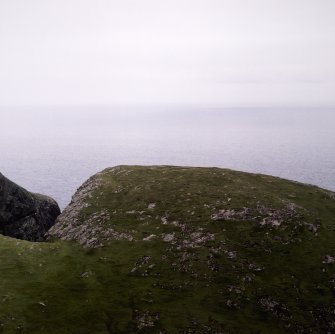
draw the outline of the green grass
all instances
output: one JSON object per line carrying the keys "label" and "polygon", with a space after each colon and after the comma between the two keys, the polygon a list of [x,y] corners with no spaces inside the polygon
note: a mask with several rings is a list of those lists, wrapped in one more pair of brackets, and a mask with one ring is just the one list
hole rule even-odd
{"label": "green grass", "polygon": [[[35,243],[0,237],[0,332],[7,333],[186,333],[320,333],[335,332],[334,315],[335,265],[322,263],[325,255],[335,256],[335,202],[333,193],[314,187],[272,177],[212,168],[146,167],[123,166],[118,169],[107,169],[102,175],[102,184],[88,201],[90,205],[79,213],[83,223],[94,213],[107,210],[111,216],[102,226],[132,234],[135,240],[102,240],[104,247],[93,249],[82,248],[78,243],[58,241],[46,243]],[[259,212],[259,206],[278,211],[295,204],[294,214],[285,218],[280,227],[260,226],[260,222],[264,217]],[[246,219],[212,220],[212,214],[224,209],[241,210],[246,206],[252,212]],[[196,244],[194,235],[214,236]],[[162,235],[175,233],[173,242],[163,241]],[[305,223],[320,225],[317,232],[310,231]],[[152,234],[156,236],[149,241],[142,240]],[[148,209],[149,203],[156,203],[154,208]]]}

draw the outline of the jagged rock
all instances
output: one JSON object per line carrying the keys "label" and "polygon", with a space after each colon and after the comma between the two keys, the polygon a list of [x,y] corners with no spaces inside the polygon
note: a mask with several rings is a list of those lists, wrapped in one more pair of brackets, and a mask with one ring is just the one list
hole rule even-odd
{"label": "jagged rock", "polygon": [[4,235],[31,241],[42,241],[47,230],[54,225],[55,220],[60,213],[60,210],[56,202],[52,199],[43,195],[31,193],[12,182],[0,173],[0,233]]}

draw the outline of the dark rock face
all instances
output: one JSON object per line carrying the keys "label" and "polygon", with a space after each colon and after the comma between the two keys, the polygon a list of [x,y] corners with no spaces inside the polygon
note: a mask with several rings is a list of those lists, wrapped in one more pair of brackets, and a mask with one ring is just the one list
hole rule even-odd
{"label": "dark rock face", "polygon": [[58,205],[53,199],[43,195],[31,193],[12,182],[5,177],[0,172],[0,234],[30,241],[40,241],[44,240],[44,235],[49,228],[54,225],[56,219],[60,212]]}

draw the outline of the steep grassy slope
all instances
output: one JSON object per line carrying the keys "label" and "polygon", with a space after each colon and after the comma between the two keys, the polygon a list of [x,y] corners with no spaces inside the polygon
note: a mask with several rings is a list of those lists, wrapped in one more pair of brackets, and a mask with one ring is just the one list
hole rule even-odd
{"label": "steep grassy slope", "polygon": [[50,243],[30,243],[4,237],[0,237],[0,325],[4,333],[248,333],[335,333],[335,201],[333,193],[314,187],[291,182],[277,178],[213,168],[147,167],[121,166],[103,171],[90,179],[79,189],[72,202],[49,232]]}

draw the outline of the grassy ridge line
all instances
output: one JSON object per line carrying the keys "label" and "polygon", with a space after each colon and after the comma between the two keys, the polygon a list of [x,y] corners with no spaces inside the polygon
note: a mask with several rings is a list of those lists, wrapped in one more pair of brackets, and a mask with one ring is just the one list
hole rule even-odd
{"label": "grassy ridge line", "polygon": [[[334,265],[332,261],[335,251],[334,194],[318,188],[267,176],[213,168],[203,168],[122,166],[106,170],[91,179],[98,186],[79,190],[85,196],[74,197],[73,205],[79,209],[70,221],[60,219],[59,236],[78,241],[95,239],[92,243],[82,242],[86,246],[99,248],[83,248],[76,242],[30,243],[2,237],[0,241],[0,267],[3,277],[0,286],[0,321],[4,332],[41,333],[285,333],[305,332],[318,333],[334,332]],[[79,233],[79,226],[85,226],[85,233]]]}

